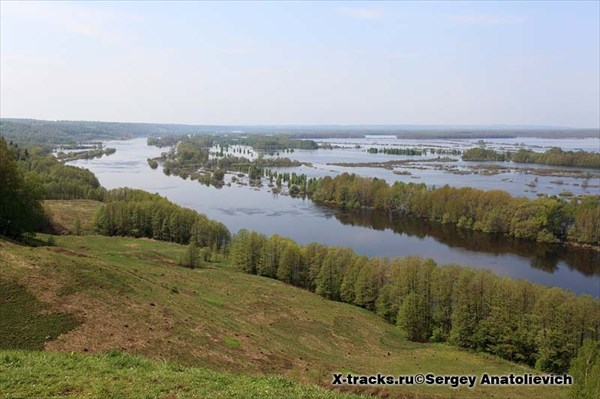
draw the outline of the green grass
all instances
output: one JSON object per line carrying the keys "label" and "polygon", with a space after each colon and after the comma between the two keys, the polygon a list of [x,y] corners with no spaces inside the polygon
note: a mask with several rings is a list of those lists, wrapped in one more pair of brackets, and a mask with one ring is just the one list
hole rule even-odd
{"label": "green grass", "polygon": [[[299,382],[330,386],[332,372],[350,372],[363,374],[383,373],[392,375],[421,373],[452,374],[502,374],[536,372],[528,367],[511,363],[489,355],[466,352],[445,344],[426,344],[407,341],[398,329],[370,312],[351,305],[329,301],[309,292],[274,280],[239,272],[225,261],[194,270],[178,266],[177,261],[185,250],[184,246],[144,239],[92,236],[59,236],[54,247],[26,247],[0,240],[0,257],[5,263],[0,269],[0,281],[25,287],[35,298],[44,303],[49,314],[68,314],[81,321],[81,325],[45,343],[45,349],[53,351],[103,353],[115,349],[157,360],[168,360],[184,366],[204,368],[243,375],[281,375]],[[439,398],[519,398],[542,397],[566,398],[569,389],[558,387],[478,387],[474,389],[417,386],[413,387],[372,388],[359,391],[398,397]],[[16,331],[18,323],[10,322],[5,328]]]}
{"label": "green grass", "polygon": [[167,399],[202,398],[295,398],[350,399],[359,397],[330,391],[316,386],[296,383],[280,377],[254,376],[243,376],[209,370],[204,368],[188,368],[164,361],[159,362],[140,357],[117,352],[91,356],[76,354],[67,354],[44,352],[0,351],[0,397],[16,399],[21,398],[59,398],[78,397],[106,399],[115,398],[163,398]]}
{"label": "green grass", "polygon": [[12,283],[0,283],[0,349],[43,349],[46,341],[50,341],[76,327],[79,323],[76,318],[67,313],[49,312],[46,305],[30,293],[25,287]]}

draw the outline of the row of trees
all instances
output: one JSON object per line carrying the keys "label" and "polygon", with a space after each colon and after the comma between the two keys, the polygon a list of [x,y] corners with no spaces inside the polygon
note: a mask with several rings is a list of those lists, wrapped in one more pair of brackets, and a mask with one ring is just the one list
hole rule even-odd
{"label": "row of trees", "polygon": [[314,140],[304,140],[285,135],[268,135],[252,134],[245,136],[236,135],[212,134],[199,134],[190,136],[178,135],[166,135],[159,137],[150,137],[147,141],[148,145],[159,146],[157,147],[173,146],[181,141],[186,141],[191,142],[204,148],[210,148],[214,146],[219,146],[226,151],[230,145],[238,145],[251,147],[255,150],[261,150],[266,152],[287,151],[294,149],[318,149],[319,145]]}
{"label": "row of trees", "polygon": [[104,197],[105,205],[98,210],[95,221],[95,226],[100,234],[112,236],[123,236],[146,237],[183,244],[193,243],[200,248],[206,247],[219,251],[226,247],[230,239],[230,234],[226,226],[192,210],[178,206],[157,194],[151,194],[145,191],[126,188],[121,188],[107,191]]}
{"label": "row of trees", "polygon": [[63,162],[67,162],[75,160],[83,159],[87,159],[100,158],[105,155],[111,155],[116,152],[116,148],[103,148],[101,143],[98,147],[90,150],[66,152],[59,151],[55,157]]}
{"label": "row of trees", "polygon": [[343,173],[333,178],[325,177],[309,183],[307,187],[307,193],[314,201],[332,206],[349,209],[370,208],[427,219],[434,222],[454,224],[458,227],[492,233],[504,234],[518,238],[548,242],[570,241],[597,245],[600,240],[600,196],[586,196],[581,199],[574,199],[569,202],[556,197],[542,197],[532,200],[521,197],[512,197],[508,192],[497,190],[484,191],[472,188],[455,188],[446,186],[439,188],[429,188],[424,184],[396,182],[390,186],[383,180],[375,178],[366,178],[351,174]]}
{"label": "row of trees", "polygon": [[427,155],[428,153],[432,155],[437,154],[456,155],[460,155],[462,152],[458,149],[434,148],[408,148],[388,147],[380,148],[374,147],[370,147],[367,151],[368,153],[375,154],[381,153],[391,155],[401,155],[414,156]]}
{"label": "row of trees", "polygon": [[462,156],[462,159],[466,161],[506,161],[510,160],[511,152],[498,152],[494,150],[480,147],[475,147],[477,148],[472,148],[465,151]]}
{"label": "row of trees", "polygon": [[462,159],[468,161],[512,161],[518,163],[527,163],[542,164],[560,166],[573,166],[589,168],[600,169],[600,154],[591,152],[581,151],[565,151],[557,147],[552,148],[542,153],[525,149],[521,149],[515,152],[498,152],[494,150],[479,147],[470,149],[464,152]]}
{"label": "row of trees", "polygon": [[600,337],[600,301],[588,295],[577,296],[561,289],[544,287],[529,282],[499,277],[489,271],[466,268],[454,265],[438,267],[433,260],[414,257],[389,259],[361,257],[348,248],[329,247],[314,243],[302,247],[291,240],[275,235],[268,238],[259,233],[240,230],[231,240],[230,259],[245,272],[273,278],[310,290],[328,299],[350,303],[375,312],[390,322],[399,326],[410,340],[445,342],[464,348],[491,353],[510,360],[525,363],[548,372],[564,372],[586,338],[598,341]]}

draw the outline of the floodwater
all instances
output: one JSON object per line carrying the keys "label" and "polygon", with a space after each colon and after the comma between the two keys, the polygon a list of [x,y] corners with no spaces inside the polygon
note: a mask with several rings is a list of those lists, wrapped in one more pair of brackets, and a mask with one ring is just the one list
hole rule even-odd
{"label": "floodwater", "polygon": [[[165,176],[160,168],[153,170],[147,165],[147,158],[155,157],[167,150],[146,146],[146,138],[133,140],[106,142],[105,146],[118,149],[115,154],[97,159],[73,161],[69,164],[87,168],[94,172],[103,186],[113,188],[126,186],[160,194],[183,206],[194,209],[224,223],[234,233],[243,228],[260,232],[268,235],[277,234],[288,237],[302,244],[314,242],[330,245],[351,247],[359,254],[390,257],[416,255],[433,259],[439,264],[455,263],[476,268],[487,268],[498,274],[531,281],[544,285],[561,287],[576,292],[600,296],[600,251],[577,249],[526,242],[474,232],[463,231],[447,226],[434,225],[421,220],[392,218],[385,214],[366,213],[350,214],[316,205],[307,199],[297,199],[271,193],[268,187],[256,188],[234,184],[219,189],[205,186],[196,181],[184,180],[176,176]],[[348,158],[344,150],[313,150],[312,162],[321,155]],[[467,176],[446,173],[444,185],[471,185],[461,180]],[[338,171],[370,173],[391,172],[380,168],[348,168],[336,167]],[[504,184],[487,183],[473,187],[507,189]],[[363,163],[362,157],[372,160],[375,155],[356,150],[361,159],[349,158]],[[424,174],[421,179],[410,179],[438,185]],[[297,151],[289,155],[302,159],[304,151]],[[483,183],[492,176],[476,175]],[[295,168],[297,173],[309,167]],[[326,171],[335,167],[325,164]]]}

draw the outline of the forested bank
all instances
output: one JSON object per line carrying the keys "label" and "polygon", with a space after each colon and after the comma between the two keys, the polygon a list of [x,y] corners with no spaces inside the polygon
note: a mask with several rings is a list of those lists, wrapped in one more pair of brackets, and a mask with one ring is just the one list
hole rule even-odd
{"label": "forested bank", "polygon": [[211,220],[195,211],[181,207],[156,194],[151,194],[144,191],[124,188],[107,191],[101,186],[93,173],[86,169],[65,165],[39,147],[20,147],[16,144],[0,139],[0,171],[1,185],[0,234],[9,237],[20,238],[25,234],[34,232],[46,222],[41,203],[43,199],[69,200],[74,199],[92,199],[102,201],[106,204],[99,209],[95,222],[95,226],[99,234],[145,237],[185,244],[193,242],[200,247],[207,247],[213,250],[222,251],[230,240],[230,233],[223,224]]}
{"label": "forested bank", "polygon": [[349,303],[368,309],[402,328],[408,339],[421,342],[447,342],[463,348],[490,353],[512,361],[525,363],[547,372],[566,372],[571,361],[586,338],[596,341],[600,340],[600,300],[587,295],[577,296],[561,289],[544,287],[526,281],[503,278],[485,270],[476,270],[455,265],[440,267],[432,260],[412,257],[390,259],[359,256],[350,249],[330,247],[314,243],[302,247],[291,240],[276,235],[268,237],[258,233],[242,230],[232,238],[230,259],[245,272],[273,278],[310,290],[327,299]]}
{"label": "forested bank", "polygon": [[572,166],[588,168],[600,169],[600,154],[583,151],[565,151],[559,148],[552,148],[542,153],[531,151],[533,150],[521,149],[515,152],[500,152],[490,149],[478,147],[467,150],[462,154],[462,159],[466,161],[511,161],[517,163],[524,163],[541,164],[559,166]]}
{"label": "forested bank", "polygon": [[[264,176],[269,179],[269,184],[280,189],[285,182],[291,195],[306,195],[316,202],[330,206],[349,210],[374,209],[401,215],[425,219],[436,223],[451,224],[459,228],[494,234],[501,234],[520,239],[549,243],[567,242],[597,246],[600,242],[600,196],[588,196],[568,201],[557,197],[542,197],[532,200],[521,197],[512,197],[509,193],[498,190],[485,191],[471,188],[457,188],[446,186],[439,188],[430,188],[425,184],[395,182],[391,186],[381,179],[360,177],[356,175],[344,173],[334,177],[311,178],[293,173],[278,173],[269,168],[293,166],[299,163],[285,158],[259,158],[253,161],[232,155],[222,156],[211,156],[209,150],[215,143],[213,136],[193,136],[179,142],[178,146],[162,159],[164,173],[200,181],[206,184],[222,185],[225,172],[231,171],[248,173],[250,180],[257,180]],[[150,159],[150,165],[156,167],[158,163]]]}
{"label": "forested bank", "polygon": [[63,162],[67,162],[75,160],[83,159],[87,159],[100,158],[105,155],[107,156],[115,153],[117,149],[113,148],[102,148],[102,145],[97,146],[99,147],[90,150],[80,151],[65,152],[61,151],[56,154],[56,158]]}
{"label": "forested bank", "polygon": [[95,217],[95,227],[100,234],[111,236],[121,236],[144,237],[184,244],[192,242],[200,248],[207,247],[212,250],[221,251],[226,247],[230,239],[230,233],[226,226],[221,223],[209,219],[204,215],[190,209],[184,208],[173,203],[157,194],[153,194],[140,190],[125,188],[120,188],[107,191],[103,198],[105,205],[99,209]]}
{"label": "forested bank", "polygon": [[452,224],[459,228],[476,230],[488,233],[502,233],[516,238],[546,242],[570,242],[594,245],[598,245],[600,240],[600,196],[586,196],[578,200],[567,201],[556,197],[542,197],[532,200],[522,197],[512,197],[509,193],[498,190],[485,191],[471,188],[457,188],[446,186],[439,188],[430,188],[425,184],[405,183],[399,182],[389,185],[383,180],[375,178],[366,178],[351,174],[344,173],[332,178],[309,179],[305,193],[315,202],[348,210],[366,208],[379,210],[427,219],[434,222]]}
{"label": "forested bank", "polygon": [[31,180],[36,182],[41,187],[43,199],[88,199],[101,200],[104,194],[105,190],[100,184],[94,174],[89,170],[63,164],[48,151],[36,146],[34,147],[21,147],[11,142],[9,146],[18,162],[19,167]]}

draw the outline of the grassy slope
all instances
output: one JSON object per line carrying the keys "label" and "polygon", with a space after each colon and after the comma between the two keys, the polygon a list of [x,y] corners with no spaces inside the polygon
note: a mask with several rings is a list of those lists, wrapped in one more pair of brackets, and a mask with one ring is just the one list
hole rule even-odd
{"label": "grassy slope", "polygon": [[[418,344],[404,340],[398,330],[367,311],[353,306],[327,301],[315,295],[270,279],[239,273],[228,263],[214,264],[203,270],[190,270],[177,266],[176,261],[185,248],[178,245],[141,239],[88,236],[76,237],[58,237],[58,247],[29,248],[0,242],[0,256],[8,260],[8,267],[0,271],[3,302],[12,304],[2,310],[5,331],[0,331],[6,342],[0,341],[0,348],[46,348],[51,350],[95,352],[117,349],[192,366],[202,365],[213,369],[249,373],[283,374],[303,382],[328,384],[332,372],[407,374],[433,372],[440,374],[463,374],[528,372],[532,370],[485,355],[470,354],[442,344]],[[51,223],[58,231],[73,232],[76,218],[80,220],[82,232],[91,232],[93,216],[101,202],[84,201],[45,201],[44,206],[52,214]],[[451,391],[447,388],[393,388],[391,396],[446,397],[492,397],[498,395],[498,389],[484,389]],[[554,388],[503,388],[501,394],[513,397],[566,396],[566,390]],[[376,388],[362,392],[379,392]],[[58,336],[77,326],[72,332]]]}
{"label": "grassy slope", "polygon": [[7,351],[0,354],[0,397],[21,398],[73,397],[116,398],[165,398],[169,399],[198,398],[328,398],[350,399],[358,397],[332,392],[316,386],[295,383],[283,378],[275,377],[237,375],[209,370],[204,368],[186,368],[167,362],[158,362],[117,352],[113,352],[92,356],[46,352]]}
{"label": "grassy slope", "polygon": [[89,234],[93,233],[93,224],[94,216],[98,208],[102,206],[102,202],[91,200],[46,200],[42,203],[49,220],[51,227],[51,231],[60,234],[74,234],[76,229],[76,220],[79,220],[80,226],[80,234]]}
{"label": "grassy slope", "polygon": [[[115,349],[159,359],[166,359],[188,366],[199,366],[222,371],[251,374],[281,374],[298,381],[328,385],[332,372],[407,374],[434,372],[438,374],[523,373],[533,370],[489,356],[464,352],[443,344],[421,344],[405,341],[396,329],[368,311],[349,305],[325,300],[316,295],[274,280],[241,273],[225,263],[215,264],[203,269],[191,270],[177,266],[176,261],[185,247],[173,244],[140,239],[92,236],[56,236],[57,246],[32,248],[0,241],[0,257],[5,263],[0,270],[2,284],[23,285],[44,305],[41,315],[76,317],[82,324],[54,340],[51,333],[23,329],[23,339],[37,345],[44,336],[46,349],[67,352],[102,352]],[[445,388],[418,387],[391,388],[392,397],[566,397],[567,390],[554,387],[522,388],[484,388],[452,390]],[[22,314],[33,311],[16,309]],[[378,392],[373,388],[360,392]]]}

